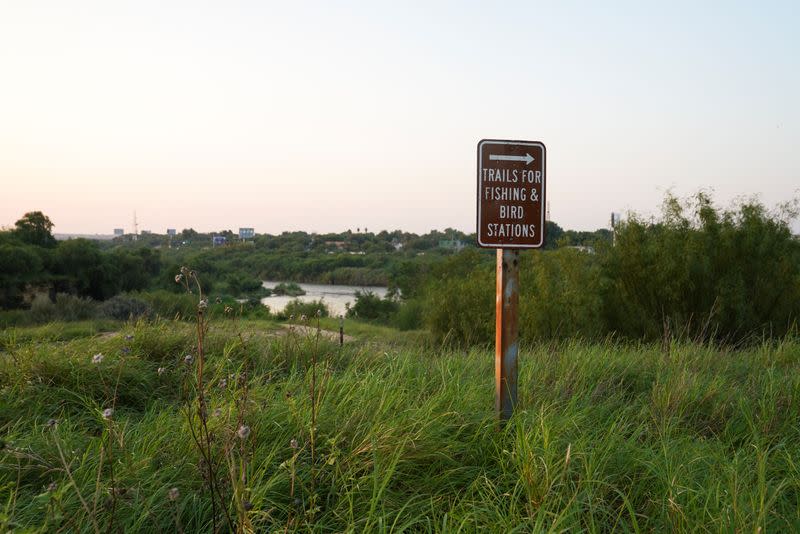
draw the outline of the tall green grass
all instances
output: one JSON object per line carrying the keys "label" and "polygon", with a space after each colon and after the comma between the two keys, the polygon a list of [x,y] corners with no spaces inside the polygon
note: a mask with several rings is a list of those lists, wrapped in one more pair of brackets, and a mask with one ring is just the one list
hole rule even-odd
{"label": "tall green grass", "polygon": [[[211,431],[228,432],[224,421],[235,415],[238,390],[231,379],[249,359],[247,424],[251,429],[246,477],[249,529],[327,532],[431,532],[630,531],[785,532],[800,529],[800,341],[791,338],[737,351],[701,345],[644,345],[572,342],[528,346],[521,351],[520,397],[515,417],[501,429],[493,419],[493,354],[486,350],[454,351],[385,343],[376,337],[342,347],[310,334],[277,334],[272,323],[221,321],[210,330],[205,347]],[[118,335],[55,341],[31,338],[20,331],[12,354],[0,353],[0,425],[4,447],[0,454],[0,522],[5,530],[92,532],[94,524],[130,531],[211,531],[212,517],[198,454],[189,437],[183,401],[189,368],[182,358],[196,343],[187,323],[159,322],[124,326]],[[310,370],[316,354],[319,399],[313,464],[310,448]],[[113,437],[114,465],[103,459],[103,444]],[[116,410],[111,424],[100,413],[113,401]],[[105,355],[100,364],[90,361],[97,352]],[[176,499],[168,498],[171,488],[180,490]]]}

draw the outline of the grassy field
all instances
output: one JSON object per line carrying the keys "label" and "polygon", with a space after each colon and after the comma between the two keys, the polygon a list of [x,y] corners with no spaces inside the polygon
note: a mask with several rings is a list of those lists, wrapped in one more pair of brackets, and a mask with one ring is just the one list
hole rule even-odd
{"label": "grassy field", "polygon": [[191,324],[168,322],[149,324],[62,325],[3,332],[0,359],[0,521],[3,531],[40,532],[192,532],[199,531],[430,532],[633,531],[784,532],[800,530],[800,341],[790,338],[739,351],[696,345],[564,344],[526,347],[521,351],[520,405],[513,420],[500,429],[493,419],[493,353],[488,350],[434,350],[417,342],[400,344],[401,334],[360,325],[349,332],[359,338],[343,348],[311,333],[299,335],[270,322],[223,321],[213,323],[206,339],[201,402],[195,334]]}

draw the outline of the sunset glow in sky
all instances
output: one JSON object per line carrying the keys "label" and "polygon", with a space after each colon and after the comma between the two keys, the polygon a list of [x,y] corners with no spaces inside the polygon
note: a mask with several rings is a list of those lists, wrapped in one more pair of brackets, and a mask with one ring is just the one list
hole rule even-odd
{"label": "sunset glow in sky", "polygon": [[25,211],[42,210],[62,233],[109,233],[117,226],[130,231],[135,210],[142,228],[162,233],[166,228],[212,230],[254,226],[257,232],[403,229],[418,232],[451,227],[474,232],[476,144],[482,137],[544,141],[548,151],[548,195],[553,220],[570,229],[607,227],[610,211],[654,213],[668,188],[681,195],[710,188],[723,206],[738,196],[757,194],[770,206],[798,195],[800,182],[800,11],[795,3],[610,2],[604,7],[590,2],[107,2],[19,1],[0,4],[0,226],[11,226]]}

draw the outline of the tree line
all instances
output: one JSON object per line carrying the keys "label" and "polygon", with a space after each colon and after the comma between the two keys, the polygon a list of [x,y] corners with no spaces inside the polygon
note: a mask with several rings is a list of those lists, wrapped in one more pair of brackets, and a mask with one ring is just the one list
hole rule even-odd
{"label": "tree line", "polygon": [[50,293],[53,297],[60,292],[100,300],[104,300],[122,292],[136,291],[148,288],[161,271],[162,265],[159,251],[148,248],[103,250],[97,242],[84,239],[77,239],[59,242],[52,235],[53,222],[40,211],[28,212],[16,222],[13,229],[0,232],[0,308],[17,308],[25,305],[33,293],[42,292]]}
{"label": "tree line", "polygon": [[[660,217],[648,219],[632,214],[615,229],[615,237],[606,229],[589,232],[570,231],[548,222],[546,249],[521,253],[520,333],[524,341],[574,337],[599,338],[611,335],[632,339],[675,337],[739,341],[755,335],[783,335],[792,330],[800,312],[800,241],[791,233],[791,222],[798,215],[794,204],[770,211],[756,200],[742,201],[725,210],[714,205],[712,198],[702,193],[686,200],[667,195]],[[463,344],[492,342],[494,334],[494,251],[475,248],[474,237],[448,230],[415,237],[398,233],[308,234],[302,231],[256,237],[255,242],[218,246],[167,248],[163,244],[115,242],[107,243],[79,239],[57,242],[52,235],[52,223],[42,212],[29,212],[12,229],[0,232],[0,308],[28,307],[33,293],[64,294],[101,301],[123,293],[155,291],[180,292],[173,278],[183,264],[192,266],[200,275],[207,293],[225,299],[262,296],[262,280],[390,286],[389,296],[383,300],[367,292],[361,293],[347,315],[408,329],[427,328],[439,339]],[[413,238],[437,247],[424,250],[378,249],[359,254],[371,246],[401,242]],[[443,236],[467,245],[461,252],[438,246]],[[162,305],[170,298],[155,293],[150,299]]]}

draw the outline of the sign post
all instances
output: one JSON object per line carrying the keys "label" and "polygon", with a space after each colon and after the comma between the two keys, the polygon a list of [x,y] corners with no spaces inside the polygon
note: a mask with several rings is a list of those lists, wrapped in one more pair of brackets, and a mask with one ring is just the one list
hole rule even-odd
{"label": "sign post", "polygon": [[519,250],[544,246],[545,222],[545,205],[546,150],[543,143],[533,141],[483,140],[478,143],[477,190],[477,239],[479,247],[497,248],[496,267],[496,296],[495,407],[498,418],[503,422],[509,419],[517,402],[518,364]]}

